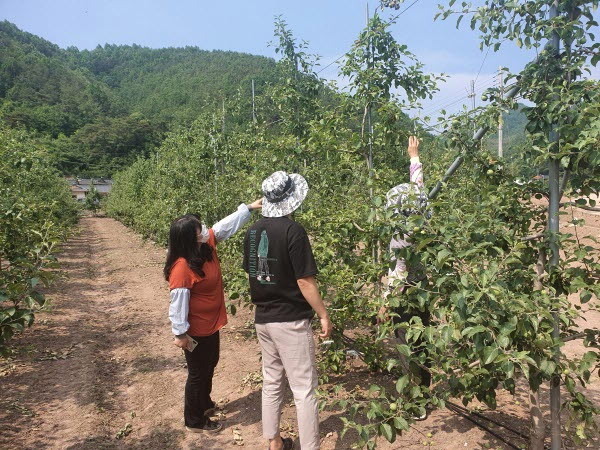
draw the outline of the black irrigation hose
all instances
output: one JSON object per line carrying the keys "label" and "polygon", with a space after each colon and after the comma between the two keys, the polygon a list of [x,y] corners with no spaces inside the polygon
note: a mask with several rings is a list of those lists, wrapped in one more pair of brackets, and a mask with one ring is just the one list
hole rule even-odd
{"label": "black irrigation hose", "polygon": [[478,417],[488,421],[513,433],[517,435],[526,440],[528,440],[529,436],[502,423],[475,411],[471,411],[459,405],[449,401],[446,401],[446,403],[456,409],[460,410],[466,414],[474,415]]}
{"label": "black irrigation hose", "polygon": [[472,417],[468,414],[464,412],[457,408],[455,408],[449,403],[448,409],[462,416],[480,428],[489,433],[495,437],[503,442],[510,447],[516,450],[520,450],[520,448],[509,441],[488,427],[479,422]]}
{"label": "black irrigation hose", "polygon": [[[511,443],[488,427],[477,421],[471,416],[475,416],[501,427],[525,440],[529,440],[529,436],[504,424],[493,419],[489,418],[484,415],[474,411],[470,411],[464,407],[446,400],[447,408],[457,414],[462,416],[473,423],[480,428],[496,437],[509,446],[517,450],[520,450],[520,448]],[[351,347],[356,346],[356,340],[342,334],[341,337],[343,342],[351,349],[358,353],[358,355],[364,362],[364,355],[359,351]]]}

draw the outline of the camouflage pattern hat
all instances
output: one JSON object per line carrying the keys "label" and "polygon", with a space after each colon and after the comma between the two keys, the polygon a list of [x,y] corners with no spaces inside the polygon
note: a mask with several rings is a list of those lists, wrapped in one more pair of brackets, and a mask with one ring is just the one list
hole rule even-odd
{"label": "camouflage pattern hat", "polygon": [[415,183],[403,183],[389,190],[386,196],[388,208],[394,208],[394,213],[408,216],[414,214],[422,213],[428,206],[428,199],[427,194],[420,189]]}
{"label": "camouflage pattern hat", "polygon": [[308,185],[305,179],[299,174],[288,174],[283,171],[277,171],[265,179],[262,184],[262,188],[264,196],[262,210],[262,215],[266,217],[283,217],[289,215],[299,207],[305,198],[308,192]]}

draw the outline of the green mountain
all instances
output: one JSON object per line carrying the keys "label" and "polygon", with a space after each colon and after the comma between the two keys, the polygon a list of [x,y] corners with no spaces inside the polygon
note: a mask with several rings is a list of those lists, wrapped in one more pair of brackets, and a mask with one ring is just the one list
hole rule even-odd
{"label": "green mountain", "polygon": [[101,116],[113,116],[122,112],[113,93],[103,82],[99,81],[87,70],[70,64],[65,52],[57,46],[34,35],[22,31],[12,24],[4,20],[0,25],[0,93],[2,118],[12,126],[23,126],[55,137],[62,133],[70,135],[83,126]]}
{"label": "green mountain", "polygon": [[58,167],[67,174],[106,176],[147,154],[162,141],[165,131],[175,126],[191,122],[203,112],[239,95],[251,104],[251,79],[255,80],[258,95],[268,82],[276,79],[275,60],[266,57],[227,51],[205,51],[195,47],[152,49],[136,45],[128,46],[104,45],[90,51],[70,47],[65,49],[25,31],[4,20],[0,25],[0,119],[13,127],[24,127],[46,139],[56,158]]}
{"label": "green mountain", "polygon": [[240,89],[250,99],[251,91],[251,82],[253,78],[259,91],[266,82],[275,80],[275,60],[266,57],[227,51],[211,51],[201,50],[195,47],[152,49],[135,45],[127,46],[106,45],[90,51],[78,51],[69,49],[70,55],[77,66],[86,68],[114,91],[131,112],[138,112],[146,116],[168,122],[186,122],[194,119],[203,108],[236,95]]}

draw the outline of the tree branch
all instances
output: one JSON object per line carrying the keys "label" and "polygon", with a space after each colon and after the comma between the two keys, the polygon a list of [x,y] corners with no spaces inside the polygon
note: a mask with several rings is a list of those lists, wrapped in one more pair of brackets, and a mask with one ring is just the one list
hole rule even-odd
{"label": "tree branch", "polygon": [[586,335],[586,333],[575,333],[577,334],[573,334],[562,339],[563,342],[567,342],[584,338]]}
{"label": "tree branch", "polygon": [[526,236],[520,239],[523,241],[527,241],[536,240],[541,238],[544,237],[545,233],[546,232],[541,232],[534,235],[532,235]]}

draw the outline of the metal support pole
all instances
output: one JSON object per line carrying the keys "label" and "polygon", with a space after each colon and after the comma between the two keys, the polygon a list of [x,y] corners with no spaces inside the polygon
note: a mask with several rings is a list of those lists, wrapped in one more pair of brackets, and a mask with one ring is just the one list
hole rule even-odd
{"label": "metal support pole", "polygon": [[[503,157],[503,116],[503,111],[501,110],[499,115],[498,132],[498,157],[501,158]],[[503,71],[501,66],[499,72],[499,79],[500,97],[503,101],[504,93],[504,86]]]}
{"label": "metal support pole", "polygon": [[[549,246],[551,251],[551,255],[549,263],[549,273],[555,270],[559,263],[559,247],[557,234],[559,231],[559,203],[560,199],[559,186],[559,160],[552,158],[549,162],[549,203],[548,216]],[[550,387],[551,431],[551,450],[561,450],[561,433],[560,414],[561,406],[560,383],[561,380],[559,374],[554,374],[551,380]],[[554,327],[552,334],[556,343],[560,338],[558,310],[552,312]],[[550,140],[558,145],[558,134],[555,130],[551,132]],[[557,361],[560,357],[560,348],[555,349],[555,358]]]}
{"label": "metal support pole", "polygon": [[252,81],[252,116],[253,124],[256,124],[257,122],[256,112],[255,107],[255,83],[253,78]]}
{"label": "metal support pole", "polygon": [[[551,155],[549,159],[549,196],[548,223],[550,256],[548,272],[551,273],[555,270],[559,263],[560,258],[558,237],[559,229],[559,204],[560,200],[559,175],[559,160]],[[551,379],[550,388],[551,432],[551,450],[561,450],[561,429],[560,412],[561,408],[560,387],[560,376],[555,372]],[[560,339],[559,320],[558,313],[555,309],[552,313],[554,323],[553,336],[555,343]],[[560,52],[560,38],[558,32],[554,31],[552,35],[552,46],[555,57],[559,58]],[[559,141],[559,136],[557,131],[554,129],[550,132],[549,139],[553,145],[551,150],[553,153],[558,151]],[[558,0],[554,0],[549,12],[550,19],[558,17]],[[555,348],[555,357],[557,361],[560,357],[560,348]]]}
{"label": "metal support pole", "polygon": [[[300,146],[299,140],[300,120],[299,102],[297,100],[295,103],[295,118],[294,133],[296,137],[296,147],[299,148]],[[294,48],[294,78],[295,82],[294,87],[297,93],[299,92],[299,85],[298,81],[299,69],[299,62],[295,47]]]}
{"label": "metal support pole", "polygon": [[[371,105],[368,102],[367,107],[367,123],[368,143],[369,153],[368,151],[367,164],[370,179],[373,175],[373,138],[372,140],[373,131]],[[366,1],[366,24],[368,35],[368,65],[370,69],[372,66],[371,62],[372,54],[371,39],[369,25],[370,20],[369,5]],[[378,261],[378,254],[377,249],[379,245],[375,241],[372,250],[372,257],[374,261]],[[373,196],[373,188],[370,186],[369,193],[371,199]]]}
{"label": "metal support pole", "polygon": [[222,103],[222,134],[226,133],[225,132],[225,98],[223,98]]}
{"label": "metal support pole", "polygon": [[[367,116],[368,138],[369,153],[368,158],[368,162],[369,176],[372,176],[373,166],[373,133],[372,116],[372,112],[370,102],[367,106]],[[368,30],[369,35],[369,39],[368,46],[369,48],[368,63],[370,69],[372,66],[372,47],[370,34],[370,30]],[[370,17],[369,10],[369,5],[367,1],[366,6],[366,23],[367,29],[369,26]]]}

